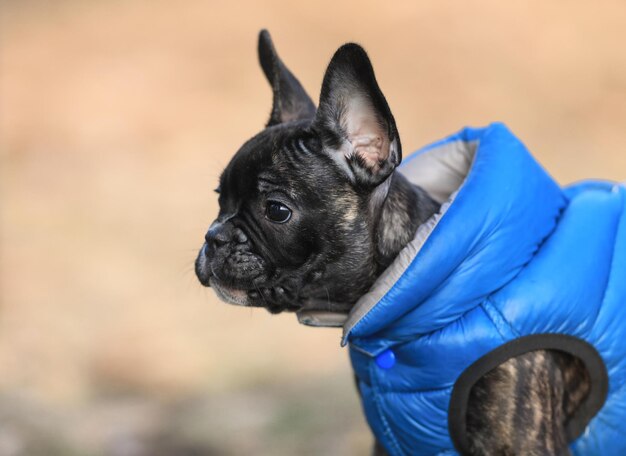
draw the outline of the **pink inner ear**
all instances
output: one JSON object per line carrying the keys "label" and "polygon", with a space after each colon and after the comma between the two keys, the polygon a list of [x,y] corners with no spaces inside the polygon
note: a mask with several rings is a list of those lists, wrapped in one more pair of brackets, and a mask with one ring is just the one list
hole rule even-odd
{"label": "pink inner ear", "polygon": [[390,153],[390,145],[388,136],[376,116],[369,100],[362,97],[355,97],[350,100],[344,112],[343,124],[352,147],[350,153],[355,153],[362,157],[370,168],[375,170],[379,168],[379,163],[387,159]]}
{"label": "pink inner ear", "polygon": [[351,139],[354,153],[358,154],[367,162],[370,167],[375,168],[379,167],[379,162],[384,161],[389,155],[389,146],[388,141],[385,141],[381,136],[369,135],[364,135],[362,136],[357,136]]}

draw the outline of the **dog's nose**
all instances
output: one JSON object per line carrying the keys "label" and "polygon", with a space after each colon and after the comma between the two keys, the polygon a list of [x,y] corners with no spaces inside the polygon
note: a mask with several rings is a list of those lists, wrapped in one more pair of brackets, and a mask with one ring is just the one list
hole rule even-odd
{"label": "dog's nose", "polygon": [[211,248],[218,248],[230,242],[231,240],[231,231],[222,224],[220,223],[214,223],[209,229],[205,236],[205,240],[207,244]]}

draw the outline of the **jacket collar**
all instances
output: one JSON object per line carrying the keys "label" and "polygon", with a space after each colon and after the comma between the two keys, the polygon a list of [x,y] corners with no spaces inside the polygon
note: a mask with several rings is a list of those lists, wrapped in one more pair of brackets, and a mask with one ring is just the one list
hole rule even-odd
{"label": "jacket collar", "polygon": [[[484,128],[469,128],[422,149],[406,159],[400,170],[411,180],[433,194],[442,193],[436,188],[427,188],[443,180],[430,171],[450,174],[450,153],[473,154],[456,189],[442,205],[441,211],[419,228],[414,240],[402,250],[397,258],[353,308],[344,326],[342,345],[349,343],[357,349],[376,355],[393,344],[441,329],[481,303],[486,297],[512,280],[531,259],[545,238],[553,231],[566,200],[559,186],[534,159],[523,144],[503,124],[495,123]],[[429,166],[438,155],[444,158],[442,166]],[[446,179],[453,179],[458,170],[452,172]]]}

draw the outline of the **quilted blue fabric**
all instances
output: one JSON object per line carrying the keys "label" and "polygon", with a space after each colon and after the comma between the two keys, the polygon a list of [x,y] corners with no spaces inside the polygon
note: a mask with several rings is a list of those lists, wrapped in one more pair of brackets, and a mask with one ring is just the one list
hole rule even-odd
{"label": "quilted blue fabric", "polygon": [[[358,381],[366,417],[376,436],[391,455],[423,455],[456,454],[448,429],[448,409],[453,384],[468,366],[504,343],[526,335],[551,333],[575,336],[591,344],[599,353],[610,375],[607,402],[571,447],[576,455],[626,455],[626,315],[626,187],[614,183],[589,181],[562,189],[533,158],[523,144],[502,124],[493,124],[483,129],[468,128],[423,150],[430,150],[455,141],[478,143],[470,171],[446,211],[406,269],[383,297],[345,332],[344,343],[349,343],[351,359]],[[376,363],[377,356],[382,356],[393,360]]]}

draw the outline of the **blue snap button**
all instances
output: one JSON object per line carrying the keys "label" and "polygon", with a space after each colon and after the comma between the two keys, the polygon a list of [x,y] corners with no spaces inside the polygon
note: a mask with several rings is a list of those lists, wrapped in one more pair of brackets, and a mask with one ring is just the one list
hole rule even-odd
{"label": "blue snap button", "polygon": [[375,361],[378,367],[385,370],[392,368],[396,362],[396,358],[395,354],[391,349],[387,349],[378,355],[375,359]]}

